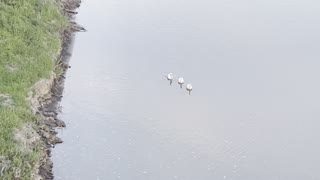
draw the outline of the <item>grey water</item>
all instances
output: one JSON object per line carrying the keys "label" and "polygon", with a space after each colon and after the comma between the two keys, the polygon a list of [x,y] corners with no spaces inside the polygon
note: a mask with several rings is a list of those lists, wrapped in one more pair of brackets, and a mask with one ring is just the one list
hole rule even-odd
{"label": "grey water", "polygon": [[[89,31],[77,34],[71,64],[66,79],[64,97],[61,103],[62,111],[59,117],[67,123],[67,127],[58,134],[65,142],[53,148],[54,179],[71,180],[169,180],[173,179],[194,180],[232,179],[237,180],[299,180],[320,179],[320,70],[320,2],[314,0],[152,0],[85,0],[82,4],[76,20]],[[171,72],[177,77],[182,76],[187,83],[192,83],[194,89],[189,95],[185,88],[181,89],[176,81],[170,86],[164,75]]]}

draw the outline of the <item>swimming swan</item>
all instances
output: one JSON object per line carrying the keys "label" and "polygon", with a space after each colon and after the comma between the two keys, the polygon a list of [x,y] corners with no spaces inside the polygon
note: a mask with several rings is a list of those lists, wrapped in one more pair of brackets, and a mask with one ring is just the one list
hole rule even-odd
{"label": "swimming swan", "polygon": [[178,80],[178,83],[180,86],[181,89],[183,84],[184,84],[184,80],[181,76]]}
{"label": "swimming swan", "polygon": [[189,82],[189,84],[187,84],[186,89],[189,93],[190,96],[192,90],[192,86]]}
{"label": "swimming swan", "polygon": [[172,84],[173,80],[173,74],[171,73],[170,72],[167,76],[167,80],[171,81],[170,82],[170,86]]}

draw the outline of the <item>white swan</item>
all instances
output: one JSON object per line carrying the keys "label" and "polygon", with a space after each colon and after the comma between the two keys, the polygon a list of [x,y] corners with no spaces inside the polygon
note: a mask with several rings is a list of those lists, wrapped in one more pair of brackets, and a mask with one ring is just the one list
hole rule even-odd
{"label": "white swan", "polygon": [[190,96],[192,90],[192,86],[189,82],[189,84],[187,84],[186,89],[189,93]]}
{"label": "white swan", "polygon": [[171,73],[170,72],[167,76],[167,80],[171,81],[170,82],[170,86],[172,84],[173,80],[173,74]]}
{"label": "white swan", "polygon": [[180,86],[181,89],[183,84],[184,84],[184,80],[181,76],[178,80],[178,83]]}

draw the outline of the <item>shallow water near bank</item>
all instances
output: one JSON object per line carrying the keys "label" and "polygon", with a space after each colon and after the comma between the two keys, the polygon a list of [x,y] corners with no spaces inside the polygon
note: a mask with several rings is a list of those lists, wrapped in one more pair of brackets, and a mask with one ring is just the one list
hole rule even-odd
{"label": "shallow water near bank", "polygon": [[[91,0],[83,2],[78,17],[78,22],[86,27],[89,32],[77,34],[70,68],[67,74],[60,118],[66,122],[67,128],[60,131],[59,135],[65,142],[53,149],[54,174],[56,179],[71,180],[86,179],[165,180],[173,179],[190,180],[234,179],[238,180],[309,179],[320,179],[319,167],[320,159],[320,142],[316,140],[320,135],[319,127],[320,111],[319,59],[320,25],[320,7],[317,1],[264,1],[260,0],[255,2],[230,0],[226,1],[201,1],[139,0],[134,1],[122,0]],[[185,89],[181,89],[175,81],[171,87],[163,75],[170,72],[184,77],[185,81],[193,84],[194,89],[190,97]]]}

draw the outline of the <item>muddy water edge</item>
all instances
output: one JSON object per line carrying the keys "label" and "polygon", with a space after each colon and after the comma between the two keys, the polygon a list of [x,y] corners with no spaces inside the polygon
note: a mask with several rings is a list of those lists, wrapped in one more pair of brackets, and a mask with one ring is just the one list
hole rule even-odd
{"label": "muddy water edge", "polygon": [[40,81],[32,88],[36,91],[30,100],[33,113],[38,114],[39,120],[37,125],[38,129],[36,130],[40,137],[43,146],[41,150],[41,156],[39,164],[35,165],[35,171],[33,174],[32,179],[49,179],[49,180],[54,178],[52,171],[53,164],[50,158],[51,156],[51,150],[56,144],[64,142],[56,136],[57,132],[54,128],[60,127],[64,127],[65,123],[57,118],[57,116],[59,109],[59,103],[62,97],[62,94],[65,76],[68,68],[70,68],[69,61],[71,54],[74,38],[76,32],[84,31],[86,30],[75,22],[75,16],[77,13],[75,10],[80,7],[81,0],[59,0],[63,10],[64,15],[68,18],[69,22],[69,26],[61,34],[62,44],[62,48],[56,64],[55,70],[60,71],[59,75],[52,74],[50,80]]}

